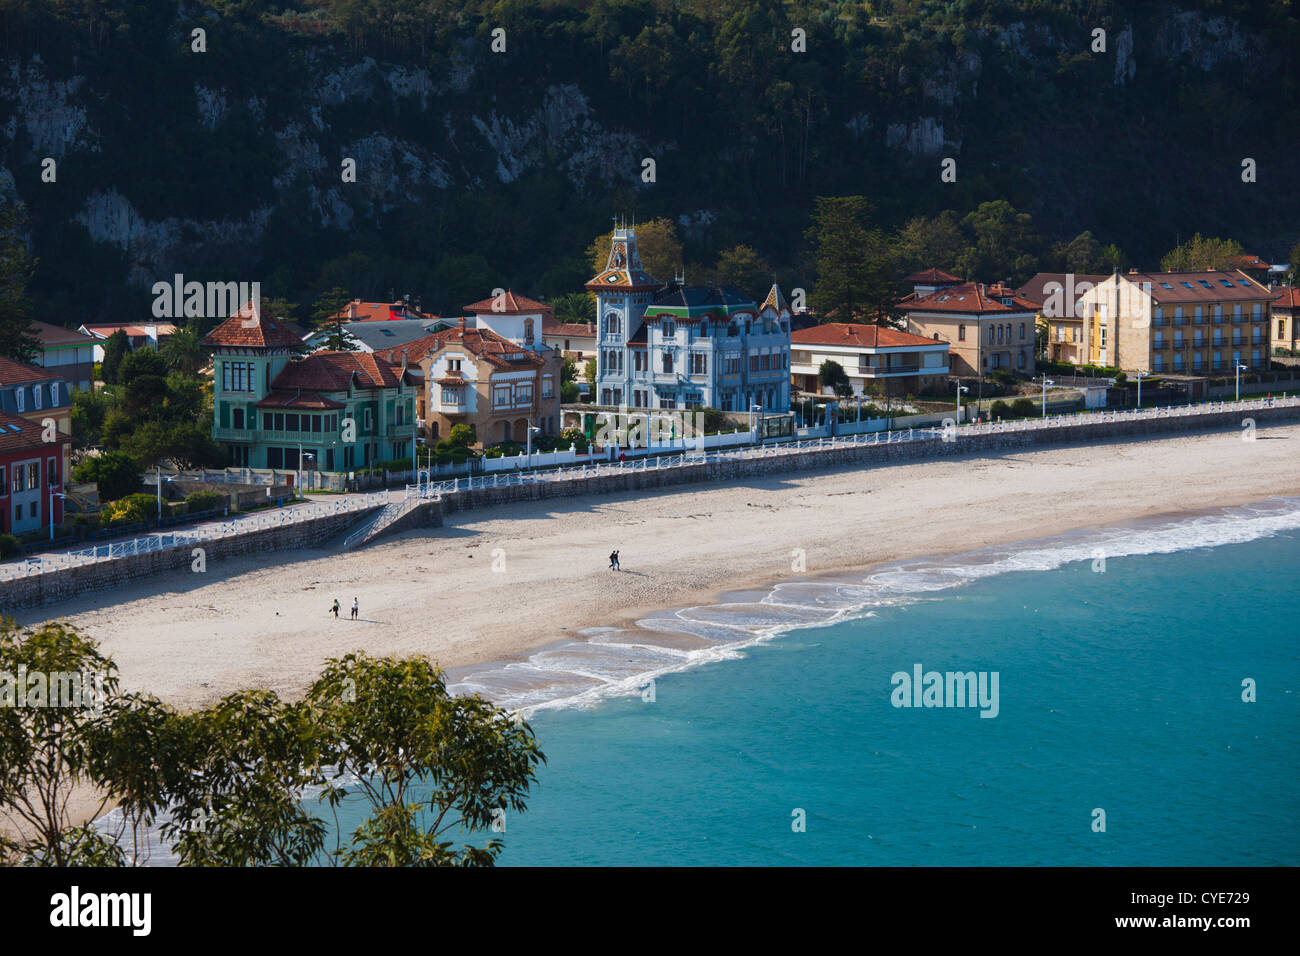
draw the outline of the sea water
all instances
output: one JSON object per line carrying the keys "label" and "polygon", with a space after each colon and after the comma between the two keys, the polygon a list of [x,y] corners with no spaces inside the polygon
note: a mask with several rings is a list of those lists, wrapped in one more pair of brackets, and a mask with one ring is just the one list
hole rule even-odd
{"label": "sea water", "polygon": [[[1300,852],[1300,498],[1276,498],[1258,505],[1134,523],[829,577],[808,577],[649,617],[630,629],[603,628],[540,650],[525,660],[453,673],[453,692],[480,693],[528,718],[547,757],[523,812],[506,815],[504,832],[474,835],[504,840],[503,865],[1297,865]],[[946,685],[927,700],[903,682],[918,674],[969,674],[995,701],[955,700]],[[340,808],[339,829],[349,835],[368,808],[351,799]],[[174,861],[154,831],[154,865]]]}
{"label": "sea water", "polygon": [[[677,612],[674,621],[717,642],[703,666],[674,666],[668,650],[657,677],[622,677],[642,656],[609,657],[615,634],[603,635],[605,654],[569,666],[608,687],[612,696],[583,691],[529,713],[547,761],[525,813],[507,816],[502,865],[1297,865],[1300,850],[1300,501],[1275,499],[1263,506],[1074,535],[942,560],[910,562],[853,579],[783,584],[757,600]],[[893,676],[922,670],[998,673],[998,714],[982,718],[978,707],[897,707]],[[545,657],[524,667],[556,666]]]}

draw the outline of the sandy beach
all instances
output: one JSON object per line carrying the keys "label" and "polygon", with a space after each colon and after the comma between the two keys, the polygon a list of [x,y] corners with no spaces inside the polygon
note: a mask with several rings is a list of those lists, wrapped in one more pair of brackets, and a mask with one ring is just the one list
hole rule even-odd
{"label": "sandy beach", "polygon": [[[350,554],[329,550],[276,553],[211,563],[203,574],[180,571],[18,615],[21,623],[66,619],[101,643],[119,666],[124,688],[149,692],[180,708],[199,707],[240,688],[266,687],[291,697],[302,693],[326,658],[361,649],[376,655],[425,654],[445,668],[513,658],[594,625],[626,623],[654,610],[710,600],[720,591],[792,578],[793,551],[804,550],[807,574],[869,566],[901,558],[955,552],[1150,516],[1239,504],[1300,490],[1300,425],[1265,429],[1253,443],[1227,433],[953,459],[871,469],[792,475],[651,494],[570,499],[452,514],[447,527],[413,532]],[[609,571],[607,556],[620,549],[623,572]],[[353,597],[360,601],[359,621],[348,620]],[[327,611],[335,597],[343,607],[338,621]]]}

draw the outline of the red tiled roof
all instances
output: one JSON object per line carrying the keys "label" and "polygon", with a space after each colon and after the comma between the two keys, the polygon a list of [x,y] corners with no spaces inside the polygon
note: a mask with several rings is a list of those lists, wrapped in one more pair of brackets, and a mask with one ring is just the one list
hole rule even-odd
{"label": "red tiled roof", "polygon": [[550,313],[551,308],[548,304],[523,296],[518,296],[507,289],[503,296],[497,297],[491,297],[464,307],[466,311],[477,314],[482,313],[490,313],[508,315],[536,313]]}
{"label": "red tiled roof", "polygon": [[1273,301],[1272,306],[1274,310],[1278,309],[1293,310],[1300,306],[1300,289],[1292,287],[1278,287],[1273,290],[1273,294],[1280,294],[1280,297]]}
{"label": "red tiled roof", "polygon": [[[543,358],[537,354],[487,328],[465,328],[457,327],[434,334],[439,343],[425,354],[455,346],[460,347],[498,368],[508,369],[524,367],[538,368],[544,364]],[[506,355],[521,355],[520,359],[507,359]]]}
{"label": "red tiled roof", "polygon": [[827,323],[791,333],[791,343],[846,347],[858,347],[867,349],[905,347],[938,346],[946,344],[921,336],[872,324]]}
{"label": "red tiled roof", "polygon": [[[1041,307],[1050,296],[1045,290],[1046,285],[1053,282],[1058,284],[1063,292],[1071,287],[1067,280],[1070,274],[1039,272],[1015,292],[1018,296]],[[1080,274],[1076,273],[1072,275],[1075,289],[1084,282],[1091,283],[1092,288],[1110,278],[1110,274]],[[1080,290],[1075,292],[1076,298],[1084,293]]]}
{"label": "red tiled roof", "polygon": [[219,347],[291,348],[303,345],[300,336],[292,331],[287,324],[277,319],[260,315],[260,310],[249,303],[212,331],[203,341],[203,345]]}
{"label": "red tiled roof", "polygon": [[1239,268],[1243,269],[1264,270],[1270,269],[1271,265],[1257,256],[1250,254],[1244,254],[1232,258],[1232,263]]}
{"label": "red tiled roof", "polygon": [[[0,411],[0,452],[20,451],[32,448],[48,447],[51,442],[46,442],[44,437],[45,429],[40,423],[27,420],[19,416]],[[52,444],[65,444],[71,442],[71,437],[56,431]]]}
{"label": "red tiled roof", "polygon": [[550,324],[544,324],[543,329],[544,335],[573,337],[582,338],[586,337],[595,338],[597,334],[595,323],[560,323],[554,322]]}
{"label": "red tiled roof", "polygon": [[351,383],[360,388],[394,387],[399,384],[398,369],[375,354],[338,351],[322,351],[289,363],[271,383],[274,390],[304,390],[326,392],[345,391]]}
{"label": "red tiled roof", "polygon": [[71,345],[90,345],[98,341],[95,337],[38,320],[32,320],[31,325],[34,333],[44,346]]}
{"label": "red tiled roof", "polygon": [[413,340],[402,345],[380,350],[373,353],[389,363],[400,368],[404,352],[408,367],[414,369],[430,351],[440,347],[438,338],[436,334],[431,334]]}
{"label": "red tiled roof", "polygon": [[905,311],[970,313],[975,314],[1029,312],[1036,312],[1039,306],[1012,293],[1010,306],[1004,304],[992,294],[992,288],[987,293],[976,283],[971,282],[943,289],[911,302],[901,303],[899,307]]}
{"label": "red tiled roof", "polygon": [[903,281],[921,285],[954,284],[962,283],[962,279],[936,268],[930,269],[907,276]]}
{"label": "red tiled roof", "polygon": [[93,337],[105,339],[118,330],[124,331],[131,338],[148,337],[147,328],[155,328],[157,337],[164,337],[174,334],[178,328],[172,323],[159,322],[150,324],[124,323],[108,323],[84,324],[80,327],[86,329]]}
{"label": "red tiled roof", "polygon": [[56,380],[61,380],[63,376],[39,367],[20,362],[4,357],[0,357],[0,386],[6,386],[36,382]]}
{"label": "red tiled roof", "polygon": [[311,410],[331,410],[345,408],[344,404],[315,392],[289,391],[273,390],[265,398],[256,403],[256,407]]}
{"label": "red tiled roof", "polygon": [[364,302],[358,299],[351,302],[333,316],[336,318],[341,318],[347,321],[361,321],[365,322],[410,319],[437,319],[437,316],[424,314],[403,301],[391,303],[385,302]]}
{"label": "red tiled roof", "polygon": [[1122,277],[1142,287],[1149,283],[1149,292],[1155,302],[1163,303],[1267,300],[1273,297],[1266,287],[1241,272],[1222,270],[1202,271],[1152,272],[1144,273],[1130,272]]}

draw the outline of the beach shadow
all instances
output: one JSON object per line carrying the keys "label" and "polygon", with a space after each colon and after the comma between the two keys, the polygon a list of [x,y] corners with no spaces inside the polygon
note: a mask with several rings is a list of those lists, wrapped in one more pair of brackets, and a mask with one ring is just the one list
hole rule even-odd
{"label": "beach shadow", "polygon": [[638,572],[619,568],[617,573],[627,574],[637,576],[646,577],[647,575],[642,572]]}

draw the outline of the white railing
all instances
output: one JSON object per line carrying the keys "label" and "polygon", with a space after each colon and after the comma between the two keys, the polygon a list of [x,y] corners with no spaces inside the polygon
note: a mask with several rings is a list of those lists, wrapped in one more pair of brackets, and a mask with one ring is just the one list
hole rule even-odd
{"label": "white railing", "polygon": [[783,441],[732,449],[686,449],[663,454],[642,454],[624,461],[599,460],[542,471],[513,471],[439,481],[426,480],[406,487],[406,498],[421,498],[546,482],[569,481],[624,472],[677,468],[709,461],[740,460],[866,445],[906,443],[912,441],[1032,431],[1104,423],[1192,416],[1234,411],[1245,412],[1267,407],[1300,405],[1300,397],[1278,397],[1271,399],[1250,399],[1212,402],[1191,406],[1173,406],[1127,410],[1091,410],[1029,419],[987,422],[977,424],[917,426],[904,429]]}
{"label": "white railing", "polygon": [[193,547],[203,543],[272,528],[284,527],[324,517],[361,511],[389,503],[387,490],[329,502],[318,502],[206,524],[190,529],[155,533],[119,542],[114,542],[62,553],[34,556],[0,565],[0,580],[10,580],[67,568],[145,554],[177,547]]}

